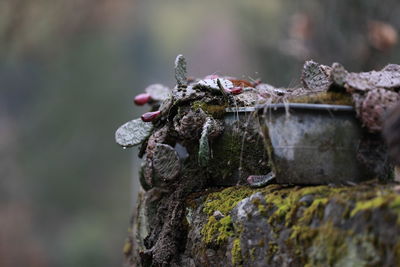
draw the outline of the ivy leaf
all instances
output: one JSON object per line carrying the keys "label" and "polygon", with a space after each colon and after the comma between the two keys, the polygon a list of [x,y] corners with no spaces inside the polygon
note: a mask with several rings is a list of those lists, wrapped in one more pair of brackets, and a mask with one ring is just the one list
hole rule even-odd
{"label": "ivy leaf", "polygon": [[117,143],[123,147],[131,147],[142,143],[151,133],[153,129],[153,124],[150,122],[143,122],[140,118],[128,122],[123,125],[119,127],[115,134],[115,139]]}

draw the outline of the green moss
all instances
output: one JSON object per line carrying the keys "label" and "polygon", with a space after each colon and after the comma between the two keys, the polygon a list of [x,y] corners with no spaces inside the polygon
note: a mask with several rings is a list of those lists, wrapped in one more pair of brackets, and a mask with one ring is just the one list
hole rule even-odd
{"label": "green moss", "polygon": [[[203,239],[206,244],[220,245],[229,240],[233,240],[234,244],[232,248],[232,264],[236,266],[256,254],[257,249],[268,249],[268,258],[266,262],[270,262],[272,256],[280,250],[274,238],[278,238],[282,230],[291,229],[290,234],[285,244],[298,258],[303,265],[318,266],[322,264],[337,265],[347,261],[355,263],[360,262],[369,262],[369,258],[364,257],[358,251],[360,247],[365,248],[371,247],[375,249],[374,242],[370,237],[368,230],[364,233],[356,235],[351,229],[344,229],[334,225],[332,221],[324,217],[325,208],[332,200],[344,207],[338,217],[347,218],[363,211],[384,208],[389,209],[400,217],[400,195],[396,194],[390,186],[366,183],[351,187],[309,186],[305,187],[295,186],[270,185],[260,189],[254,189],[243,186],[238,186],[227,188],[218,192],[211,193],[205,198],[203,211],[209,216],[206,224],[202,230]],[[241,229],[237,229],[238,225],[233,225],[230,216],[231,211],[240,201],[257,192],[263,193],[266,203],[255,198],[252,203],[268,221],[274,232],[268,245],[263,243],[249,251],[240,251],[240,258],[238,253],[240,246],[239,238],[241,233]],[[217,209],[226,217],[218,221],[212,215]],[[301,202],[300,199],[307,195],[312,195],[312,202]],[[400,243],[393,248],[396,257],[400,257]],[[377,256],[371,252],[370,258],[379,258],[379,250]]]}
{"label": "green moss", "polygon": [[215,118],[221,118],[224,116],[226,107],[225,105],[216,105],[208,104],[202,101],[196,101],[192,103],[192,109],[196,110],[200,109],[202,110],[209,115],[210,115]]}
{"label": "green moss", "polygon": [[325,207],[328,202],[328,198],[318,198],[320,199],[315,199],[311,205],[306,209],[299,221],[302,224],[306,225],[310,224],[313,219],[315,218],[322,219]]}
{"label": "green moss", "polygon": [[230,211],[238,204],[238,202],[260,190],[252,189],[246,186],[234,186],[225,189],[221,191],[212,193],[208,195],[205,201],[203,210],[206,214],[211,215],[217,210],[221,212],[224,215],[229,215]]}
{"label": "green moss", "polygon": [[[221,244],[226,241],[228,237],[233,236],[234,231],[233,226],[231,222],[231,218],[229,215],[232,209],[236,206],[238,202],[254,193],[254,190],[244,186],[239,186],[235,187],[230,187],[221,191],[212,193],[208,195],[204,203],[203,213],[204,212],[209,215],[207,222],[204,226],[202,230],[202,234],[204,242],[208,244],[213,243]],[[225,217],[218,221],[212,214],[217,210],[221,212]]]}
{"label": "green moss", "polygon": [[[302,196],[311,194],[315,195],[314,202],[305,210],[303,218],[299,219],[301,224],[308,224],[316,214],[321,214],[327,202],[330,195],[335,193],[338,189],[325,186],[303,187],[283,187],[279,185],[271,185],[261,189],[254,189],[244,186],[229,187],[221,191],[212,193],[208,195],[205,201],[203,210],[209,217],[207,222],[202,230],[203,239],[207,244],[214,243],[220,244],[228,239],[228,237],[233,236],[234,232],[233,226],[231,223],[229,214],[232,210],[240,201],[256,192],[263,192],[265,195],[266,205],[261,204],[259,201],[253,202],[258,208],[262,214],[267,215],[268,210],[275,210],[269,217],[269,223],[274,224],[284,222],[288,226],[295,224],[297,219],[295,215],[298,207],[302,205],[299,201]],[[220,211],[225,217],[219,221],[215,219],[212,215],[216,210]]]}
{"label": "green moss", "polygon": [[124,255],[130,255],[132,251],[132,244],[130,239],[126,239],[123,247],[123,251]]}
{"label": "green moss", "polygon": [[211,141],[212,145],[213,155],[207,169],[211,177],[219,177],[212,180],[218,179],[215,184],[225,184],[220,181],[231,181],[238,178],[242,182],[250,175],[260,175],[268,173],[271,169],[268,165],[267,154],[264,149],[260,149],[263,145],[262,139],[258,132],[259,127],[257,120],[248,114],[238,114],[234,115],[231,113],[225,117],[225,129],[223,134]]}
{"label": "green moss", "polygon": [[269,242],[268,245],[268,249],[269,253],[267,254],[271,255],[275,255],[278,251],[279,249],[277,244],[273,242]]}
{"label": "green moss", "polygon": [[396,258],[396,262],[400,262],[400,241],[398,241],[395,246],[394,249],[395,256]]}
{"label": "green moss", "polygon": [[370,200],[357,202],[355,208],[352,210],[350,215],[353,216],[359,212],[361,211],[378,208],[382,206],[387,204],[387,199],[384,197],[377,197]]}
{"label": "green moss", "polygon": [[[205,200],[204,205],[203,212],[209,215],[207,222],[203,227],[202,230],[203,241],[208,244],[215,243],[219,245],[226,241],[228,237],[233,236],[235,231],[234,227],[231,222],[230,213],[235,206],[242,200],[250,196],[256,192],[260,192],[260,189],[253,189],[246,186],[233,186],[235,187],[230,187],[218,192],[210,193]],[[212,214],[217,210],[221,212],[225,217],[218,221]],[[236,229],[237,232],[240,232],[240,229]]]}
{"label": "green moss", "polygon": [[226,241],[228,237],[233,236],[233,227],[232,223],[231,218],[230,216],[226,216],[219,220],[217,220],[214,216],[210,216],[206,224],[203,228],[201,232],[204,240],[207,244],[215,243],[219,245]]}
{"label": "green moss", "polygon": [[289,102],[294,103],[301,103],[320,104],[344,105],[353,105],[353,103],[350,94],[335,92],[321,92],[319,93],[313,94],[290,99],[289,98]]}
{"label": "green moss", "polygon": [[389,206],[392,210],[393,209],[399,210],[400,208],[400,195],[396,195],[392,201],[391,202]]}
{"label": "green moss", "polygon": [[371,199],[370,199],[363,201],[358,201],[353,209],[350,214],[351,217],[362,211],[371,210],[384,207],[388,207],[394,211],[394,212],[399,213],[400,209],[400,196],[399,196],[394,193],[385,193],[387,194],[377,195]]}
{"label": "green moss", "polygon": [[289,240],[294,242],[296,243],[309,244],[313,239],[316,235],[317,233],[316,229],[313,229],[308,226],[295,225],[291,228],[292,230]]}
{"label": "green moss", "polygon": [[222,136],[218,137],[218,139],[213,142],[212,148],[214,152],[213,155],[213,160],[210,161],[208,168],[211,173],[211,176],[216,177],[220,177],[221,180],[228,179],[233,175],[237,168],[240,164],[241,144],[241,139],[239,135],[234,133],[224,132]]}
{"label": "green moss", "polygon": [[249,252],[250,256],[250,259],[254,261],[255,260],[255,256],[256,248],[252,247],[254,248],[251,248]]}
{"label": "green moss", "polygon": [[336,261],[341,258],[347,253],[347,245],[346,238],[352,234],[347,231],[341,230],[335,227],[332,222],[327,222],[319,227],[318,226],[318,231],[320,234],[316,235],[313,241],[309,254],[309,263],[311,263],[311,266],[318,266],[322,264],[326,264],[328,266],[333,266]]}
{"label": "green moss", "polygon": [[267,204],[275,206],[275,211],[269,218],[269,223],[277,223],[284,221],[286,226],[293,225],[297,219],[295,216],[298,208],[302,205],[299,201],[304,195],[314,195],[314,200],[310,207],[306,209],[301,220],[301,223],[306,223],[310,221],[317,212],[322,212],[328,201],[328,199],[331,195],[336,193],[339,189],[333,188],[326,186],[320,186],[300,187],[279,189],[278,187],[274,189],[271,185],[271,192],[266,194],[265,199]]}
{"label": "green moss", "polygon": [[232,256],[231,261],[233,266],[242,266],[243,261],[241,249],[240,239],[238,238],[237,238],[233,240],[231,254]]}

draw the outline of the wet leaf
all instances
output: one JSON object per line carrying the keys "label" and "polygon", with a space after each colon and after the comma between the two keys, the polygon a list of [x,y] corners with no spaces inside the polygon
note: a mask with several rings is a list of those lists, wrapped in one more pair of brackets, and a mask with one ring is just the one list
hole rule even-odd
{"label": "wet leaf", "polygon": [[269,184],[274,183],[276,182],[275,175],[273,172],[268,173],[270,174],[264,175],[252,175],[247,178],[247,181],[250,186],[251,187],[256,188],[263,187]]}
{"label": "wet leaf", "polygon": [[186,65],[187,67],[186,61],[183,55],[179,55],[176,57],[175,64],[175,76],[178,87],[187,86],[187,72]]}
{"label": "wet leaf", "polygon": [[152,84],[145,89],[145,92],[150,95],[151,99],[155,101],[163,101],[169,97],[170,97],[171,93],[171,91],[168,87],[161,84]]}
{"label": "wet leaf", "polygon": [[205,167],[207,166],[210,159],[210,153],[209,142],[208,137],[209,139],[209,134],[212,130],[213,124],[214,124],[214,120],[210,118],[207,118],[202,130],[202,132],[199,145],[198,160],[200,166]]}
{"label": "wet leaf", "polygon": [[159,109],[161,113],[161,116],[163,116],[167,115],[173,103],[172,97],[171,96],[162,101],[160,106]]}
{"label": "wet leaf", "polygon": [[350,91],[364,91],[371,90],[379,88],[383,88],[392,89],[400,87],[400,65],[390,64],[380,71],[375,71],[356,73],[351,73],[347,75],[345,81],[348,87],[350,87]]}
{"label": "wet leaf", "polygon": [[153,129],[152,123],[148,122],[143,122],[140,118],[128,122],[123,125],[119,127],[115,134],[115,139],[118,144],[124,147],[131,147],[139,144],[143,142],[151,133]]}
{"label": "wet leaf", "polygon": [[253,106],[257,104],[259,100],[259,96],[258,92],[254,89],[250,90],[246,90],[242,93],[237,95],[236,94],[234,98],[237,106],[242,107],[246,107]]}
{"label": "wet leaf", "polygon": [[330,67],[322,65],[319,64],[313,61],[306,61],[303,67],[302,78],[302,82],[305,88],[315,92],[324,91],[328,90],[328,89],[332,83],[329,76],[330,68]]}
{"label": "wet leaf", "polygon": [[173,98],[174,100],[179,102],[179,103],[191,100],[195,100],[203,97],[206,94],[202,91],[201,91],[194,89],[194,87],[189,85],[185,88],[175,88],[173,91]]}
{"label": "wet leaf", "polygon": [[344,86],[345,80],[348,74],[347,70],[339,63],[336,63],[336,62],[332,64],[331,77],[334,83],[340,86]]}
{"label": "wet leaf", "polygon": [[166,144],[157,144],[154,151],[153,160],[153,167],[157,175],[162,179],[170,181],[177,177],[180,172],[181,166],[178,154],[177,153],[174,148]]}
{"label": "wet leaf", "polygon": [[218,80],[219,80],[223,88],[226,90],[232,89],[234,86],[234,84],[230,81],[226,79],[220,78],[218,79],[207,79],[201,80],[197,83],[193,85],[196,88],[207,89],[213,91],[220,91],[220,89],[218,85]]}

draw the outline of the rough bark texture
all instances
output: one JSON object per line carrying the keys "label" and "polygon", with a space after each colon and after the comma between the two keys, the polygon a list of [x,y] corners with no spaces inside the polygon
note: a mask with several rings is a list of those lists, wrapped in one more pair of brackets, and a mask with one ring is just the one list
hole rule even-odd
{"label": "rough bark texture", "polygon": [[[173,211],[165,216],[176,216],[176,209],[183,213],[178,216],[182,221],[175,221],[180,227],[173,227],[169,224],[163,226],[172,231],[162,238],[181,237],[173,265],[180,266],[351,266],[394,266],[400,262],[400,242],[397,238],[400,234],[400,195],[395,184],[380,184],[375,181],[351,187],[313,186],[304,187],[296,186],[272,185],[259,189],[254,189],[244,186],[229,187],[219,190],[188,194],[180,209],[173,205]],[[157,220],[149,210],[149,192],[140,194],[139,213],[133,221],[134,231],[126,247],[126,253],[131,266],[151,266],[138,256],[145,251],[143,240],[147,234],[148,222]],[[176,248],[172,244],[169,248],[155,247],[160,257],[164,257],[163,251]],[[167,199],[174,199],[173,194]]]}

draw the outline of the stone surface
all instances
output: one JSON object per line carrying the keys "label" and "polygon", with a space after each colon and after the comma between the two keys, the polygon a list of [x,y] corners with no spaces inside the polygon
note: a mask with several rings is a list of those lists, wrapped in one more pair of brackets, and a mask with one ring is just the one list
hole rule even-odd
{"label": "stone surface", "polygon": [[391,109],[386,119],[384,130],[384,134],[388,147],[389,153],[391,157],[395,164],[400,166],[400,103],[395,107]]}
{"label": "stone surface", "polygon": [[[170,266],[395,266],[400,260],[400,242],[397,238],[400,234],[400,194],[396,190],[394,185],[371,182],[349,187],[311,186],[307,187],[276,185],[270,185],[264,188],[254,189],[243,186],[230,187],[222,190],[191,194],[186,197],[185,206],[185,220],[176,231],[185,236],[178,253],[175,257],[176,261]],[[143,223],[151,218],[144,219],[138,215],[139,220],[132,223],[142,222],[136,229],[142,229],[137,237],[133,236],[131,240],[135,243],[127,258],[131,260],[131,266],[136,266],[135,255],[139,254],[143,236],[149,229],[143,229]],[[142,205],[149,202],[149,197],[142,196]],[[151,213],[141,210],[140,215],[146,214],[151,217]]]}

